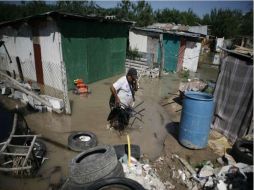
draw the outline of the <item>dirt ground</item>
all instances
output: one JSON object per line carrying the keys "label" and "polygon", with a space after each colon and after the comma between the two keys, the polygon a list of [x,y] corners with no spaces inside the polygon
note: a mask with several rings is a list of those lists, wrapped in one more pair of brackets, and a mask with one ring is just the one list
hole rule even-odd
{"label": "dirt ground", "polygon": [[[14,108],[17,104],[25,115],[28,124],[34,133],[41,134],[47,146],[47,159],[42,166],[36,178],[16,178],[6,175],[0,175],[0,189],[25,190],[35,189],[40,190],[50,189],[52,185],[59,183],[68,176],[68,163],[77,153],[69,150],[67,144],[68,137],[72,132],[79,131],[90,131],[95,133],[98,140],[98,144],[124,144],[127,142],[125,134],[129,134],[131,139],[131,143],[139,145],[143,154],[153,162],[162,180],[172,179],[169,168],[173,163],[171,160],[171,155],[176,154],[186,159],[192,166],[204,160],[213,160],[218,157],[208,148],[200,150],[190,150],[180,145],[177,140],[177,128],[180,120],[181,110],[181,106],[177,102],[179,84],[180,80],[178,74],[174,73],[170,73],[161,79],[153,79],[146,77],[142,78],[140,82],[140,88],[136,95],[136,104],[145,101],[136,111],[140,110],[144,108],[142,122],[136,120],[131,128],[128,129],[124,135],[120,135],[118,132],[107,129],[107,123],[106,119],[109,112],[108,101],[110,94],[109,87],[119,76],[114,77],[94,83],[88,86],[93,93],[87,97],[79,96],[69,93],[69,97],[71,101],[72,112],[72,116],[60,115],[53,113],[34,113],[22,108],[25,106],[16,101],[11,100],[6,97],[1,96],[0,101],[10,108]],[[207,66],[200,69],[200,73],[196,73],[201,79],[201,75],[204,80],[215,80],[217,69]],[[178,184],[176,189],[185,189],[184,185]],[[159,157],[163,158],[164,162],[158,162],[154,161]],[[201,73],[203,69],[205,73]]]}

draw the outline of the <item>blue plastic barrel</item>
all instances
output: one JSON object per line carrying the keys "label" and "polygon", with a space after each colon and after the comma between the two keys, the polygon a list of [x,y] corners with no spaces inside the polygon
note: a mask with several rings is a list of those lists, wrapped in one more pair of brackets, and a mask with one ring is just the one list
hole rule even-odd
{"label": "blue plastic barrel", "polygon": [[186,91],[183,101],[183,107],[180,124],[179,133],[179,142],[183,145],[189,148],[194,149],[201,149],[206,147],[207,145],[209,134],[211,121],[213,113],[214,107],[213,96],[209,94],[198,92]]}

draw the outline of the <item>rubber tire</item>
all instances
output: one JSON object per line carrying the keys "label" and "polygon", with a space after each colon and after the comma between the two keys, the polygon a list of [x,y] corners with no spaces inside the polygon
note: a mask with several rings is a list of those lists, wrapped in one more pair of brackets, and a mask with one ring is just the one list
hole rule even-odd
{"label": "rubber tire", "polygon": [[[253,165],[253,141],[243,140],[244,139],[240,139],[238,140],[234,143],[234,144],[232,148],[232,155],[237,162],[240,162],[245,163],[251,165]],[[246,153],[241,150],[242,147],[248,148],[251,152],[251,155],[246,154]]]}
{"label": "rubber tire", "polygon": [[[90,186],[89,185],[88,190],[100,190],[102,188],[104,189],[106,187],[114,187],[114,185],[119,185],[123,187],[125,187],[124,190],[128,189],[133,190],[145,190],[143,186],[137,182],[131,179],[127,178],[123,178],[119,177],[121,178],[109,178],[96,181]],[[118,188],[120,189],[119,186]]]}
{"label": "rubber tire", "polygon": [[70,165],[69,169],[70,173],[69,176],[71,180],[72,181],[76,183],[81,184],[89,183],[96,180],[100,179],[110,174],[116,167],[118,163],[118,162],[115,151],[113,147],[109,145],[104,145],[102,146],[98,146],[85,151],[81,153],[72,159]]}
{"label": "rubber tire", "polygon": [[104,177],[103,178],[103,179],[107,178],[118,177],[124,177],[124,173],[123,168],[121,162],[118,161],[117,165],[114,170],[109,173],[109,174]]}
{"label": "rubber tire", "polygon": [[42,140],[38,139],[37,138],[34,144],[33,151],[33,152],[39,163],[41,164],[43,158],[46,154],[47,153],[47,149],[45,144]]}
{"label": "rubber tire", "polygon": [[[128,154],[128,146],[127,144],[123,144],[121,145],[114,145],[114,148],[118,159],[119,159],[126,154]],[[140,155],[141,153],[139,145],[136,145],[132,144],[131,147],[131,156],[137,159],[138,160],[140,159]]]}
{"label": "rubber tire", "polygon": [[78,184],[74,182],[69,179],[67,179],[67,180],[62,186],[60,189],[61,190],[85,190],[93,183],[82,184]]}
{"label": "rubber tire", "polygon": [[[94,183],[92,182],[84,184],[78,184],[74,182],[69,179],[63,186],[61,189],[62,190],[82,190],[86,189]],[[124,177],[124,174],[122,165],[118,160],[118,163],[114,170],[111,173],[101,179],[111,178],[114,177]]]}
{"label": "rubber tire", "polygon": [[[84,132],[76,132],[71,134],[68,138],[68,147],[72,150],[79,152],[81,152],[90,148],[97,146],[97,139],[95,134],[91,132],[86,131]],[[78,139],[79,136],[83,136],[81,135],[88,136],[91,138],[90,140],[85,142]]]}

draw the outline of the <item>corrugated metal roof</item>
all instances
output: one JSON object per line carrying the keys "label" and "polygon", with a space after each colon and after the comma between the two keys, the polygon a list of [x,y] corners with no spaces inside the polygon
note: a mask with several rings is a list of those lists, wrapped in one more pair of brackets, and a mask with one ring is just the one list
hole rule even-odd
{"label": "corrugated metal roof", "polygon": [[48,16],[55,17],[66,18],[86,20],[96,20],[101,22],[105,22],[122,23],[131,25],[135,22],[123,20],[118,20],[108,16],[105,17],[93,15],[82,15],[69,13],[56,11],[49,11],[51,12],[47,12],[39,14],[26,17],[18,19],[7,21],[2,22],[0,23],[0,27],[11,25],[16,23],[20,23],[34,20],[42,18],[46,18]]}
{"label": "corrugated metal roof", "polygon": [[253,55],[248,55],[240,53],[236,51],[227,49],[225,48],[219,47],[220,49],[226,52],[236,55],[251,59],[252,61],[253,59]]}
{"label": "corrugated metal roof", "polygon": [[184,25],[179,24],[177,25],[173,23],[155,23],[149,26],[147,26],[147,28],[154,29],[160,29],[168,31],[176,30],[177,31],[188,31],[189,27],[190,26]]}
{"label": "corrugated metal roof", "polygon": [[183,36],[196,38],[200,38],[201,36],[200,34],[196,33],[192,33],[180,31],[169,31],[161,29],[149,28],[134,27],[134,28],[131,29],[134,30],[139,30],[149,32],[162,33],[166,33],[174,35]]}
{"label": "corrugated metal roof", "polygon": [[208,28],[208,26],[206,25],[202,25],[204,26],[190,26],[188,30],[189,32],[200,33],[200,34],[207,35],[208,33],[207,34]]}

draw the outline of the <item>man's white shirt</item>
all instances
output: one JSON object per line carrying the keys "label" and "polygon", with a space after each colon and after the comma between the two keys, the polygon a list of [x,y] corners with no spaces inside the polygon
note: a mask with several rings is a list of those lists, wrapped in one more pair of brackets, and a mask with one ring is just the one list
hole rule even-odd
{"label": "man's white shirt", "polygon": [[121,103],[122,103],[128,106],[132,106],[133,102],[133,99],[129,83],[128,82],[126,76],[123,76],[114,83],[113,86],[118,93],[117,93]]}

